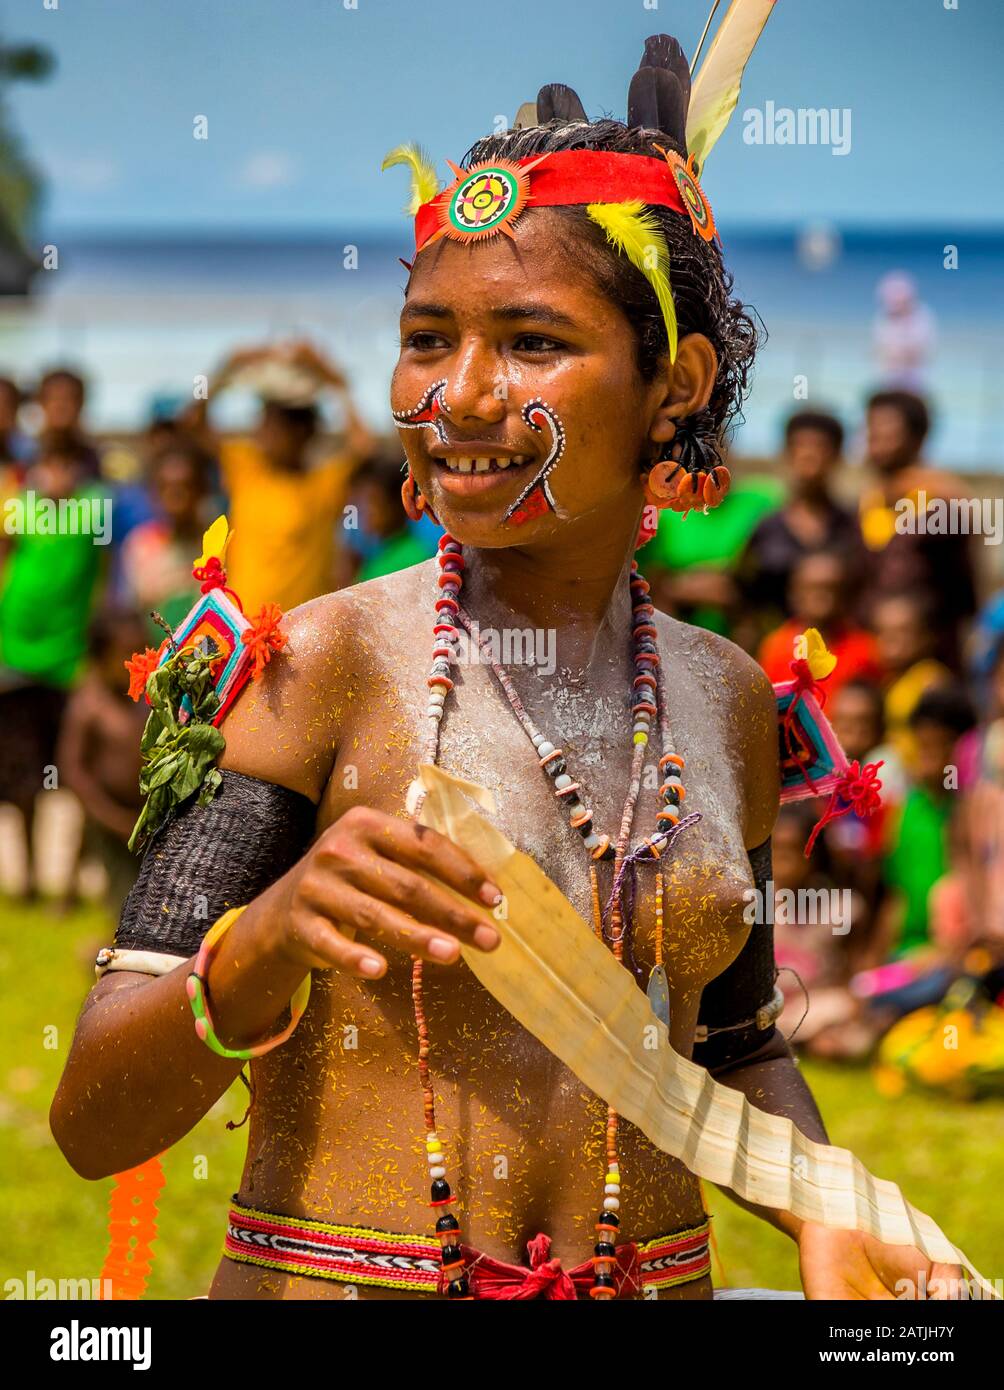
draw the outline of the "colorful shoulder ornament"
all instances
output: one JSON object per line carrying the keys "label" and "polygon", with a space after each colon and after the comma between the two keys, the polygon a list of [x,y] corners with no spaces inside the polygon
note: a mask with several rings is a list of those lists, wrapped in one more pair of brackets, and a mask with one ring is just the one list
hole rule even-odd
{"label": "colorful shoulder ornament", "polygon": [[881,807],[881,781],[877,774],[883,762],[861,764],[858,760],[848,760],[823,709],[827,693],[823,683],[836,668],[837,658],[829,652],[818,629],[810,628],[796,638],[791,680],[774,683],[778,714],[779,750],[781,769],[781,803],[829,796],[828,802],[804,849],[808,858],[820,833],[829,822],[852,811],[860,817],[871,815]]}
{"label": "colorful shoulder ornament", "polygon": [[129,695],[137,701],[144,696],[151,710],[141,741],[142,763],[139,786],[145,801],[129,841],[129,848],[139,853],[182,803],[197,793],[199,805],[209,804],[222,780],[216,763],[226,744],[219,726],[248,679],[259,680],[274,653],[282,650],[287,639],[280,627],[283,615],[278,605],[267,601],[251,619],[245,614],[239,596],[228,587],[224,561],[231,536],[225,516],[220,516],[204,534],[203,551],[193,565],[193,577],[200,583],[201,595],[177,629],[166,637],[158,649],[148,648],[124,663],[130,676]]}

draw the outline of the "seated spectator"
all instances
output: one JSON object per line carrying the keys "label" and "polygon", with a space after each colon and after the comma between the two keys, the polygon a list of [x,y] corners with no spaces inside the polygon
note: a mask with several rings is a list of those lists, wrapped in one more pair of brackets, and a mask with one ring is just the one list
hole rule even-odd
{"label": "seated spectator", "polygon": [[779,985],[786,1001],[779,1023],[782,1032],[800,1046],[814,1052],[818,1040],[832,1030],[841,1028],[857,1015],[859,1007],[846,988],[853,964],[852,950],[858,934],[861,904],[852,890],[842,891],[832,876],[825,848],[818,840],[810,858],[803,852],[815,818],[815,802],[782,805],[772,836],[772,867],[774,894],[773,933]]}
{"label": "seated spectator", "polygon": [[892,809],[900,803],[903,793],[897,786],[896,771],[883,756],[884,723],[882,694],[877,684],[855,678],[840,687],[826,706],[837,739],[849,759],[860,764],[883,762],[877,773],[882,782],[882,806],[870,815],[861,817],[853,810],[831,822],[822,833],[837,882],[852,888],[859,894],[867,912],[867,926],[871,923],[881,896],[881,858],[885,843],[886,823]]}
{"label": "seated spectator", "polygon": [[890,841],[883,867],[885,884],[890,891],[878,940],[879,954],[897,958],[928,946],[931,939],[929,905],[931,890],[949,869],[947,829],[958,794],[954,777],[954,750],[959,739],[974,723],[973,709],[963,688],[952,685],[927,690],[910,716],[910,728],[916,742],[906,797],[890,833]]}
{"label": "seated spectator", "polygon": [[911,715],[924,694],[933,687],[950,683],[953,678],[948,668],[933,655],[938,645],[938,631],[934,623],[935,610],[925,592],[915,591],[885,596],[874,605],[873,616],[884,695],[886,736],[903,766],[909,770],[915,752],[915,741],[910,726]]}
{"label": "seated spectator", "polygon": [[873,635],[847,617],[853,606],[850,600],[850,559],[833,551],[821,551],[804,555],[797,560],[792,573],[789,601],[794,616],[765,638],[758,651],[758,661],[773,683],[791,678],[791,663],[798,655],[795,645],[798,637],[809,627],[818,629],[831,653],[837,658],[836,668],[826,681],[827,698],[834,698],[843,685],[850,680],[878,681],[880,673],[877,646]]}
{"label": "seated spectator", "polygon": [[791,415],[786,426],[781,468],[789,492],[785,503],[758,522],[738,564],[737,576],[744,598],[753,606],[764,633],[790,617],[789,594],[792,575],[799,558],[822,549],[843,553],[853,566],[855,556],[862,554],[862,543],[856,518],[834,500],[831,491],[832,475],[840,459],[845,434],[837,418],[821,412],[805,411]]}

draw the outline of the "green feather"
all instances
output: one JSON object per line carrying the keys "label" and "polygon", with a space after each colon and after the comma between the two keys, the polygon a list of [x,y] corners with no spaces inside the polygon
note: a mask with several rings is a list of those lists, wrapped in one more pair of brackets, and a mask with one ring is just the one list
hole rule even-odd
{"label": "green feather", "polygon": [[586,207],[587,214],[605,233],[608,241],[619,253],[625,255],[649,281],[660,305],[666,328],[671,363],[675,362],[678,340],[678,327],[670,280],[670,259],[667,243],[655,217],[640,200],[614,204],[593,203]]}
{"label": "green feather", "polygon": [[400,145],[386,155],[381,166],[382,171],[399,164],[407,164],[411,170],[411,197],[406,210],[413,217],[422,205],[435,197],[440,191],[439,180],[434,166],[429,158],[418,145]]}

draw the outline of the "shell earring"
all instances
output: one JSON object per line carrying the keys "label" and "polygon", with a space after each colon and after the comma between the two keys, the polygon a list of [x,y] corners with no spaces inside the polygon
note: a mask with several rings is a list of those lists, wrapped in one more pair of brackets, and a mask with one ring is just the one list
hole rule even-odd
{"label": "shell earring", "polygon": [[652,466],[645,478],[645,495],[649,504],[684,514],[697,507],[707,511],[719,505],[729,490],[731,479],[730,471],[723,464],[711,461],[709,447],[690,425],[683,423],[675,429],[658,462]]}

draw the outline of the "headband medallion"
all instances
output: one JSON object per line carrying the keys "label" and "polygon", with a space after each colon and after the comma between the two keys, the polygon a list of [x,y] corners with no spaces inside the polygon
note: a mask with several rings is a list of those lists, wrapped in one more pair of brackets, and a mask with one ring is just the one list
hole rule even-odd
{"label": "headband medallion", "polygon": [[690,218],[694,232],[709,243],[717,234],[712,210],[697,179],[696,160],[692,154],[686,161],[674,151],[655,145],[665,159],[678,189],[685,209]]}

